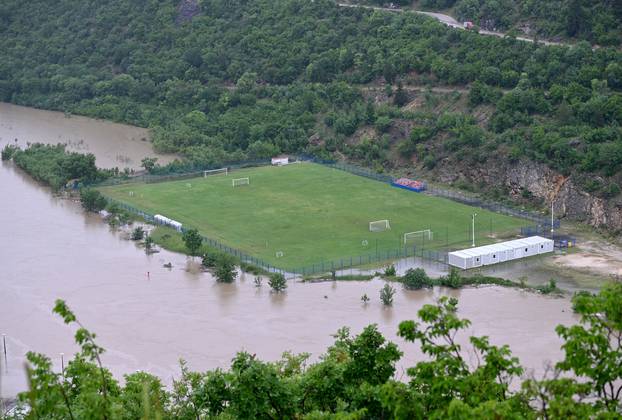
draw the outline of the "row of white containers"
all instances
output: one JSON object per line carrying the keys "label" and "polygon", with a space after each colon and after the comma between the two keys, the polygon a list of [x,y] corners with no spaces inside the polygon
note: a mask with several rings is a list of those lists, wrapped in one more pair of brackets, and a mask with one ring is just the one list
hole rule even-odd
{"label": "row of white containers", "polygon": [[154,220],[156,224],[165,225],[169,226],[178,231],[179,232],[181,232],[182,228],[182,223],[179,222],[162,215],[158,214],[154,215]]}
{"label": "row of white containers", "polygon": [[551,252],[554,252],[554,241],[549,239],[538,236],[534,236],[525,238],[462,250],[449,253],[449,264],[458,268],[467,269],[509,261]]}

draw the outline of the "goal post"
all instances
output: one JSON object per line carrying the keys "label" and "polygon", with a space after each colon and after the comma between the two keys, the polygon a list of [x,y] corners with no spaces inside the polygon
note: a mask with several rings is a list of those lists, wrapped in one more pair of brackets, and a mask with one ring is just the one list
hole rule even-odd
{"label": "goal post", "polygon": [[204,178],[206,178],[211,175],[217,175],[224,174],[225,176],[228,175],[228,168],[224,167],[226,168],[222,168],[210,170],[203,170]]}
{"label": "goal post", "polygon": [[410,241],[415,240],[422,237],[427,240],[433,240],[433,232],[429,229],[425,229],[427,230],[422,230],[418,231],[405,233],[403,236],[404,244],[406,244]]}
{"label": "goal post", "polygon": [[373,221],[369,222],[369,231],[372,232],[378,232],[385,231],[391,229],[389,221],[389,220],[384,220]]}
{"label": "goal post", "polygon": [[235,187],[246,185],[249,185],[250,183],[250,178],[248,177],[244,177],[246,178],[241,178],[233,179],[232,182],[232,186]]}

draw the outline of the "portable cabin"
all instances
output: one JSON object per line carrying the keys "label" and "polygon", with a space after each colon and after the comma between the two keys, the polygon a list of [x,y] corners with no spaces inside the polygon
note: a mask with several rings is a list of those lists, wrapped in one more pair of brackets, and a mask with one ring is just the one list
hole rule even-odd
{"label": "portable cabin", "polygon": [[506,261],[511,261],[517,259],[519,259],[523,257],[523,252],[521,251],[522,245],[519,247],[515,244],[513,243],[516,241],[507,241],[509,242],[504,242],[504,246],[506,247]]}
{"label": "portable cabin", "polygon": [[483,256],[478,248],[468,249],[449,253],[449,264],[465,269],[480,267],[483,265]]}
{"label": "portable cabin", "polygon": [[525,242],[529,245],[530,249],[533,248],[537,254],[541,254],[555,251],[554,250],[554,241],[550,239],[537,236],[525,238],[524,237],[523,242]]}
{"label": "portable cabin", "polygon": [[473,250],[463,250],[449,253],[449,264],[463,269],[468,269],[482,266],[482,257],[477,252],[473,252]]}
{"label": "portable cabin", "polygon": [[181,223],[174,220],[171,220],[169,224],[169,226],[170,226],[179,232],[183,231],[182,230],[182,225]]}
{"label": "portable cabin", "polygon": [[488,258],[485,257],[484,262],[485,265],[489,265],[507,261],[514,258],[514,254],[512,246],[508,246],[504,243],[499,243],[497,244],[493,244],[486,247],[488,251]]}
{"label": "portable cabin", "polygon": [[287,165],[289,162],[289,157],[287,156],[276,156],[278,157],[273,157],[271,160],[271,164],[276,166],[280,166]]}
{"label": "portable cabin", "polygon": [[183,231],[182,230],[182,224],[179,222],[162,215],[158,214],[154,215],[154,220],[156,224],[164,225],[169,226],[176,230],[179,232]]}
{"label": "portable cabin", "polygon": [[554,251],[554,242],[549,239],[537,236],[525,238],[467,249],[452,252],[448,254],[448,261],[450,265],[464,269],[468,269],[483,266],[491,265],[503,262],[524,258]]}
{"label": "portable cabin", "polygon": [[532,256],[538,255],[538,248],[537,244],[527,240],[525,240],[529,238],[523,238],[514,242],[515,250],[520,256],[520,258],[524,258]]}

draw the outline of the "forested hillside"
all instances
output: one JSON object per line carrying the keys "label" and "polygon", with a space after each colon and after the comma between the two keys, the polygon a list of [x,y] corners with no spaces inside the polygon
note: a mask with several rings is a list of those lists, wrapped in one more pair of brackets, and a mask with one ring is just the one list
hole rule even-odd
{"label": "forested hillside", "polygon": [[[459,21],[471,21],[484,29],[502,31],[515,29],[528,34],[546,38],[571,39],[585,40],[598,45],[619,45],[622,41],[622,2],[615,0],[550,0],[544,1],[522,0],[421,0],[417,1],[405,0],[397,0],[392,3],[405,7],[413,6],[427,10],[450,11]],[[389,3],[383,0],[366,0],[366,4],[385,5]]]}
{"label": "forested hillside", "polygon": [[204,0],[199,2],[174,0],[32,1],[27,6],[16,0],[5,0],[0,6],[0,100],[98,117],[152,127],[157,150],[182,154],[192,165],[203,166],[226,160],[268,157],[280,152],[305,152],[356,160],[380,170],[409,167],[432,170],[455,160],[473,167],[482,166],[492,156],[513,161],[524,159],[544,164],[562,174],[575,176],[584,189],[606,198],[618,195],[622,160],[622,52],[613,48],[592,49],[587,42],[573,47],[548,47],[449,29],[430,18],[409,13],[388,13],[338,6],[330,0]]}

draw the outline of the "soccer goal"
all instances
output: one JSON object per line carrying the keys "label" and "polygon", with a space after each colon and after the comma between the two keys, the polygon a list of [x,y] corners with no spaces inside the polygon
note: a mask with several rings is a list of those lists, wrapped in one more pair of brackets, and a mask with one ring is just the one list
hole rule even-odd
{"label": "soccer goal", "polygon": [[418,239],[419,238],[423,238],[426,240],[433,240],[433,233],[429,228],[425,230],[405,233],[403,238],[404,240],[404,244],[406,244],[410,241],[413,241]]}
{"label": "soccer goal", "polygon": [[246,178],[241,178],[233,179],[232,182],[233,187],[236,187],[250,184],[250,178],[248,177],[244,177]]}
{"label": "soccer goal", "polygon": [[207,170],[203,171],[204,175],[205,178],[211,175],[220,175],[222,174],[226,176],[227,174],[228,176],[228,168],[224,167],[226,168],[212,169],[214,170]]}
{"label": "soccer goal", "polygon": [[377,221],[373,221],[369,223],[369,228],[370,232],[378,232],[385,231],[391,229],[390,227],[389,220],[381,220]]}

